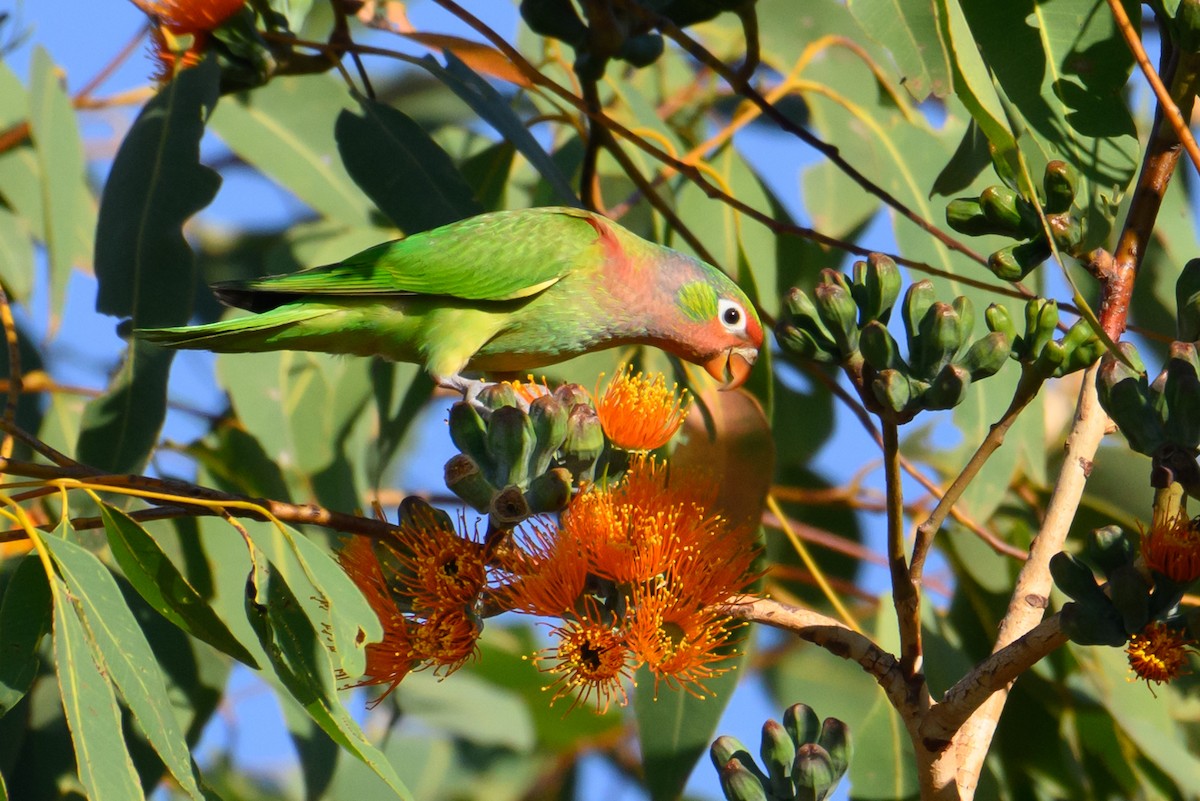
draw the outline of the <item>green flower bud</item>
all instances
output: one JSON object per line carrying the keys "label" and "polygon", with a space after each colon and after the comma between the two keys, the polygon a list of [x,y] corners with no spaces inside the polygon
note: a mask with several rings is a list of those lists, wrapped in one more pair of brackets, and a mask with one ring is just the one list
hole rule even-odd
{"label": "green flower bud", "polygon": [[529,470],[531,476],[536,477],[546,472],[557,453],[565,441],[567,435],[569,410],[555,395],[544,395],[534,400],[530,405],[529,416],[533,429],[536,443],[532,456]]}
{"label": "green flower bud", "polygon": [[1073,556],[1065,552],[1059,552],[1051,558],[1049,566],[1051,575],[1057,587],[1065,594],[1074,600],[1087,603],[1105,599],[1104,593],[1098,585],[1091,569]]}
{"label": "green flower bud", "polygon": [[509,485],[493,496],[488,512],[491,523],[498,528],[511,529],[530,517],[533,513],[523,492],[515,485]]}
{"label": "green flower bud", "polygon": [[838,779],[831,757],[822,746],[815,743],[807,743],[796,749],[793,770],[793,774],[796,791],[794,798],[800,801],[821,801],[828,796]]}
{"label": "green flower bud", "polygon": [[1051,254],[1050,246],[1044,238],[1040,237],[1026,242],[1006,247],[992,253],[988,260],[988,267],[998,278],[1008,281],[1017,281],[1022,279],[1030,272],[1046,260]]}
{"label": "green flower bud", "polygon": [[1038,359],[1046,344],[1053,340],[1059,318],[1056,301],[1041,298],[1032,298],[1025,305],[1025,333],[1019,342],[1019,357],[1023,362],[1030,363]]}
{"label": "green flower bud", "polygon": [[648,33],[629,37],[622,44],[618,52],[618,57],[636,67],[645,67],[654,63],[662,54],[664,50],[664,44],[662,36],[658,34]]}
{"label": "green flower bud", "polygon": [[525,21],[533,31],[543,36],[556,38],[573,46],[583,42],[587,36],[587,28],[578,14],[571,0],[521,0],[520,13]]}
{"label": "green flower bud", "polygon": [[985,310],[985,322],[990,331],[1004,333],[1015,351],[1018,334],[1016,328],[1006,307],[993,303]]}
{"label": "green flower bud", "polygon": [[851,291],[859,310],[858,322],[861,327],[871,320],[878,320],[886,325],[899,294],[901,283],[901,274],[894,261],[883,254],[870,253],[866,262],[860,261],[854,264]]}
{"label": "green flower bud", "polygon": [[1150,621],[1149,605],[1151,585],[1131,563],[1116,568],[1108,575],[1110,596],[1112,604],[1120,615],[1126,633],[1131,634],[1141,631]]}
{"label": "green flower bud", "polygon": [[922,395],[921,401],[924,408],[932,410],[953,408],[962,402],[965,398],[971,379],[969,372],[965,369],[952,363],[944,366],[934,378],[929,387]]}
{"label": "green flower bud", "polygon": [[998,231],[1010,236],[1023,238],[1023,218],[1018,206],[1020,195],[1010,188],[1000,185],[986,187],[978,198],[982,212]]}
{"label": "green flower bud", "polygon": [[917,347],[916,343],[922,321],[936,300],[933,285],[929,280],[922,280],[912,284],[907,291],[902,306],[902,313],[910,359],[912,360]]}
{"label": "green flower bud", "polygon": [[1197,352],[1194,343],[1177,341],[1171,343],[1169,355],[1165,370],[1166,377],[1163,395],[1165,410],[1165,436],[1176,445],[1194,449],[1200,444],[1200,378],[1197,374]]}
{"label": "green flower bud", "polygon": [[1055,244],[1059,250],[1068,253],[1074,253],[1079,250],[1079,246],[1084,238],[1085,228],[1083,219],[1064,213],[1048,216],[1047,223]]}
{"label": "green flower bud", "polygon": [[737,760],[733,760],[718,768],[719,780],[724,794],[729,801],[771,801],[760,779]]}
{"label": "green flower bud", "polygon": [[493,477],[496,486],[522,485],[528,480],[528,464],[536,442],[536,437],[532,422],[527,414],[514,406],[502,406],[494,411],[488,423],[488,450],[496,467]]}
{"label": "green flower bud", "polygon": [[464,401],[453,403],[449,411],[448,420],[449,431],[452,442],[459,451],[485,463],[489,460],[487,445],[487,427],[481,416],[473,405]]}
{"label": "green flower bud", "polygon": [[864,359],[870,367],[878,371],[888,369],[904,370],[908,368],[900,353],[898,344],[882,322],[875,320],[870,320],[863,328],[860,333],[859,347]]}
{"label": "green flower bud", "polygon": [[1047,163],[1043,176],[1043,187],[1046,200],[1044,206],[1044,210],[1047,215],[1060,214],[1069,210],[1075,198],[1077,182],[1077,177],[1073,169],[1066,163],[1060,160],[1053,160]]}
{"label": "green flower bud", "polygon": [[1106,597],[1101,596],[1100,600],[1094,603],[1071,602],[1064,605],[1060,613],[1060,622],[1063,630],[1072,641],[1082,645],[1105,645],[1113,647],[1124,645],[1128,638],[1119,614]]}
{"label": "green flower bud", "polygon": [[909,360],[914,375],[922,378],[929,379],[938,374],[957,354],[961,345],[959,316],[952,306],[939,301],[934,303],[920,322],[914,348],[910,351]]}
{"label": "green flower bud", "polygon": [[1136,555],[1136,550],[1131,540],[1120,526],[1114,524],[1093,530],[1088,545],[1088,552],[1094,562],[1109,575],[1120,566],[1131,563]]}
{"label": "green flower bud", "polygon": [[830,269],[822,270],[821,281],[814,289],[814,299],[821,321],[836,343],[838,356],[843,359],[858,350],[858,310],[844,276]]}
{"label": "green flower bud", "polygon": [[784,711],[783,724],[797,747],[805,743],[816,742],[821,726],[820,720],[814,711],[808,706],[802,703],[796,703]]}
{"label": "green flower bud", "polygon": [[516,393],[512,386],[506,383],[501,382],[488,384],[480,391],[477,397],[478,403],[488,409],[493,410],[508,407],[520,407],[520,402]]}
{"label": "green flower bud", "polygon": [[583,387],[578,384],[572,383],[567,383],[561,385],[554,390],[552,394],[569,412],[573,409],[575,405],[580,404],[591,406],[592,402],[591,396]]}
{"label": "green flower bud", "polygon": [[1061,377],[1090,366],[1106,352],[1106,347],[1087,321],[1081,318],[1070,327],[1060,343],[1064,356],[1052,375]]}
{"label": "green flower bud", "polygon": [[760,753],[762,763],[767,770],[769,794],[776,798],[789,798],[792,793],[792,766],[796,753],[796,745],[781,724],[773,720],[768,720],[763,724]]}
{"label": "green flower bud", "polygon": [[448,489],[478,512],[483,513],[489,509],[496,490],[471,457],[465,454],[456,454],[444,466],[444,480]]}
{"label": "green flower bud", "polygon": [[740,763],[743,767],[765,782],[767,778],[761,773],[748,749],[738,739],[724,735],[717,738],[710,748],[710,757],[716,769],[721,772],[731,762]]}
{"label": "green flower bud", "polygon": [[839,360],[837,345],[822,322],[816,306],[805,292],[797,288],[792,288],[784,298],[786,313],[781,316],[776,328],[776,334],[781,346],[787,348],[803,358],[821,362],[834,362]]}
{"label": "green flower bud", "polygon": [[914,396],[914,383],[899,370],[887,369],[879,372],[871,384],[872,393],[881,406],[891,411],[897,415],[902,415],[907,409]]}
{"label": "green flower bud", "polygon": [[433,506],[423,499],[416,496],[407,496],[399,503],[398,514],[398,525],[424,527],[431,521],[440,528],[449,531],[457,530],[451,516],[444,511]]}
{"label": "green flower bud", "polygon": [[957,315],[958,328],[957,332],[959,352],[970,342],[974,330],[975,318],[974,305],[967,296],[958,296],[952,301],[951,305]]}
{"label": "green flower bud", "polygon": [[1007,335],[1001,332],[995,331],[975,341],[957,364],[968,371],[971,380],[978,380],[995,374],[1006,364],[1011,352],[1010,343]]}
{"label": "green flower bud", "polygon": [[556,512],[565,508],[571,499],[573,482],[571,473],[565,468],[557,467],[539,474],[531,480],[529,488],[525,494],[530,511],[535,514],[540,514]]}
{"label": "green flower bud", "polygon": [[978,236],[991,234],[998,235],[1011,236],[1011,229],[1006,225],[997,225],[983,213],[980,202],[977,198],[956,198],[948,203],[945,214],[947,223],[953,230],[968,236]]}
{"label": "green flower bud", "polygon": [[849,726],[836,718],[828,717],[823,722],[817,742],[828,754],[832,762],[835,774],[834,785],[838,782],[847,769],[851,757],[852,747]]}
{"label": "green flower bud", "polygon": [[1133,449],[1146,455],[1152,455],[1165,441],[1165,434],[1159,413],[1155,410],[1142,362],[1134,346],[1126,342],[1118,342],[1117,346],[1125,356],[1140,372],[1132,370],[1123,362],[1111,354],[1107,354],[1102,358],[1097,377],[1098,394],[1101,405],[1118,426]]}
{"label": "green flower bud", "polygon": [[578,404],[572,408],[568,418],[567,434],[560,452],[562,465],[578,480],[590,480],[593,476],[593,470],[597,460],[603,452],[606,440],[598,416],[590,405]]}
{"label": "green flower bud", "polygon": [[1200,340],[1200,257],[1188,261],[1183,267],[1177,279],[1175,292],[1176,297],[1178,340],[1190,342]]}

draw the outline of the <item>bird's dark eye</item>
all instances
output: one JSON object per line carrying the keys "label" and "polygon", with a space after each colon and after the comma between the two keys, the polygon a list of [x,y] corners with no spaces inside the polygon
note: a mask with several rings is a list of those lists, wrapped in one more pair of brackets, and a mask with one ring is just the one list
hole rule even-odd
{"label": "bird's dark eye", "polygon": [[722,317],[725,324],[730,325],[736,325],[740,322],[741,314],[737,308],[733,307],[729,307],[724,310]]}

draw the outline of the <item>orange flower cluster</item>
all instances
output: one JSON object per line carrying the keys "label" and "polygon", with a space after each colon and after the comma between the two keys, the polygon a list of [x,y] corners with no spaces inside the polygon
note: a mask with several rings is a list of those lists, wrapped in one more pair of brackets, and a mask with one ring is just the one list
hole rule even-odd
{"label": "orange flower cluster", "polygon": [[1194,643],[1178,631],[1158,620],[1150,624],[1138,634],[1133,635],[1127,644],[1126,651],[1131,668],[1137,676],[1149,683],[1162,684],[1170,681],[1186,672],[1188,654]]}
{"label": "orange flower cluster", "polygon": [[1182,512],[1153,527],[1149,533],[1143,534],[1141,541],[1141,552],[1148,567],[1179,583],[1190,583],[1200,577],[1200,525]]}
{"label": "orange flower cluster", "polygon": [[684,421],[690,408],[685,391],[677,394],[677,385],[667,388],[665,378],[660,372],[648,377],[641,373],[634,374],[630,366],[617,373],[609,383],[603,396],[599,396],[596,402],[597,413],[606,437],[616,446],[624,450],[637,451],[653,450],[666,444],[678,430]]}
{"label": "orange flower cluster", "polygon": [[364,536],[355,536],[338,554],[340,564],[364,595],[384,628],[383,641],[366,646],[366,678],[352,686],[389,685],[386,691],[374,703],[384,699],[411,670],[431,667],[441,675],[448,675],[474,656],[482,625],[475,608],[488,579],[483,547],[477,539],[458,533],[448,519],[426,504],[414,505],[409,516],[401,523],[393,540],[378,542]]}
{"label": "orange flower cluster", "polygon": [[506,545],[490,548],[455,530],[446,516],[422,503],[409,503],[394,538],[383,543],[356,536],[339,554],[340,563],[366,597],[385,629],[384,641],[367,646],[367,676],[360,684],[388,685],[384,697],[412,670],[431,667],[444,676],[474,656],[485,596],[490,611],[506,610],[556,619],[551,629],[557,644],[532,656],[539,668],[553,675],[553,701],[573,695],[572,707],[594,699],[598,712],[627,699],[625,687],[637,666],[646,665],[658,679],[698,695],[708,692],[703,682],[727,670],[719,664],[731,656],[730,636],[738,625],[712,608],[745,590],[752,581],[757,550],[751,531],[733,529],[721,517],[710,512],[713,489],[691,481],[670,480],[665,463],[639,456],[620,481],[581,492],[564,513],[559,529],[536,523],[518,531]]}
{"label": "orange flower cluster", "polygon": [[669,480],[665,464],[646,457],[635,459],[621,482],[612,487],[595,487],[579,495],[565,512],[557,536],[536,528],[525,547],[525,573],[505,590],[511,608],[524,612],[563,619],[553,630],[559,644],[534,657],[540,668],[556,675],[554,701],[577,690],[576,705],[595,695],[598,710],[603,712],[616,697],[625,702],[624,683],[636,665],[645,664],[658,679],[698,695],[708,692],[703,682],[726,671],[718,664],[732,655],[727,647],[734,624],[711,607],[745,591],[753,579],[752,567],[757,551],[749,531],[732,530],[722,518],[709,512],[712,491],[693,482]]}
{"label": "orange flower cluster", "polygon": [[[196,65],[201,59],[207,44],[209,33],[242,8],[245,0],[131,0],[136,6],[150,17],[154,23],[151,35],[154,55],[160,65],[154,76],[157,82],[164,83],[172,78],[177,71]],[[182,37],[191,37],[191,42],[180,41]]]}

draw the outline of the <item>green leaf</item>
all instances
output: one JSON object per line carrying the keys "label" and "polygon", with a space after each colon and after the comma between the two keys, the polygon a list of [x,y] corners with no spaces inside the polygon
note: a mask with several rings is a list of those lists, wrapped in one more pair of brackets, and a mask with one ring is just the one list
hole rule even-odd
{"label": "green leaf", "polygon": [[653,801],[665,801],[679,798],[686,782],[700,756],[705,753],[714,737],[714,732],[739,680],[746,657],[743,645],[738,654],[722,665],[734,668],[704,684],[711,694],[700,698],[683,689],[673,689],[664,682],[657,682],[653,674],[645,667],[638,670],[633,697],[643,762],[646,787]]}
{"label": "green leaf", "polygon": [[386,216],[408,234],[430,229],[480,213],[481,209],[474,199],[472,191],[447,153],[439,147],[419,125],[401,111],[390,106],[360,97],[361,117],[344,110],[338,115],[335,134],[342,160],[352,178]]}
{"label": "green leaf", "polygon": [[367,643],[381,641],[383,634],[382,627],[377,616],[354,583],[327,552],[307,537],[291,527],[259,524],[247,526],[247,530],[258,547],[262,549],[299,598],[298,602],[315,630],[323,633],[337,667],[349,680],[361,676],[365,669],[365,647]]}
{"label": "green leaf", "polygon": [[205,123],[217,102],[219,73],[216,63],[207,61],[196,67],[182,71],[143,108],[120,146],[102,196],[96,243],[97,311],[117,317],[131,317],[138,328],[186,324],[190,313],[193,282],[193,255],[183,235],[183,224],[212,201],[220,184],[220,175],[200,163],[199,146]]}
{"label": "green leaf", "polygon": [[136,340],[131,345],[107,393],[89,402],[84,408],[77,447],[78,460],[109,473],[132,473],[140,471],[156,444],[166,410],[166,388],[173,353],[158,346]]}
{"label": "green leaf", "polygon": [[940,35],[935,3],[907,2],[903,0],[850,0],[847,5],[865,31],[876,41],[888,48],[900,69],[900,81],[917,102],[923,101],[931,94],[944,98],[952,89],[950,57]]}
{"label": "green leaf", "polygon": [[418,63],[442,82],[466,103],[506,141],[510,142],[529,162],[554,190],[557,202],[565,205],[578,206],[578,199],[568,180],[503,97],[489,84],[448,50],[445,54],[447,61],[446,67],[442,67],[431,55],[426,57]]}
{"label": "green leaf", "polygon": [[512,171],[516,149],[509,141],[501,141],[477,153],[464,161],[460,168],[463,176],[473,188],[474,197],[484,210],[491,211],[501,208]]}
{"label": "green leaf", "polygon": [[[995,80],[1026,127],[1021,133],[1022,151],[1036,183],[1046,162],[1057,157],[1073,165],[1080,172],[1079,204],[1086,213],[1088,247],[1103,244],[1112,225],[1117,203],[1131,180],[1137,165],[1138,145],[1133,119],[1121,93],[1134,63],[1110,13],[1098,13],[1095,0],[1056,0],[1050,3],[1021,0],[996,4],[987,0],[962,0],[962,8],[973,36]],[[1127,0],[1124,4],[1132,19],[1140,20],[1140,6]],[[1030,187],[1021,187],[1027,196]]]}
{"label": "green leaf", "polygon": [[2,280],[11,300],[20,300],[26,298],[32,289],[34,273],[34,253],[30,233],[22,223],[21,219],[0,205],[0,280]]}
{"label": "green leaf", "polygon": [[[71,269],[87,260],[90,235],[95,226],[82,143],[75,114],[70,99],[60,84],[53,61],[43,47],[37,47],[33,53],[30,96],[30,135],[34,144],[40,175],[45,239],[50,266],[51,304],[52,314],[57,315],[61,309]],[[81,236],[81,231],[86,231],[89,236]]]}
{"label": "green leaf", "polygon": [[43,636],[50,630],[52,613],[51,594],[44,567],[35,553],[23,558],[8,582],[0,608],[0,716],[7,714],[28,692],[38,672],[40,664],[38,648]]}
{"label": "green leaf", "polygon": [[247,614],[270,660],[272,668],[280,683],[334,741],[374,770],[401,799],[412,799],[411,794],[382,753],[369,742],[357,724],[336,697],[329,652],[290,588],[279,573],[273,571],[265,579],[266,586],[257,583],[258,594],[247,594]]}
{"label": "green leaf", "polygon": [[204,599],[189,583],[145,529],[121,511],[104,503],[101,512],[110,548],[127,579],[148,604],[163,616],[188,634],[201,639],[251,667],[259,668],[254,658],[229,630]]}
{"label": "green leaf", "polygon": [[202,799],[203,795],[196,781],[186,740],[170,703],[166,685],[155,656],[111,573],[91,552],[59,536],[46,536],[43,541],[50,552],[75,605],[108,675],[119,690],[140,728],[167,768],[186,793],[194,799]]}
{"label": "green leaf", "polygon": [[[395,690],[394,697],[405,715],[417,718],[434,730],[448,733],[458,739],[483,747],[501,747],[523,753],[535,752],[536,731],[531,710],[518,694],[464,671],[460,671],[442,680],[428,671],[409,674]],[[592,714],[590,710],[580,710],[580,714]],[[548,700],[543,693],[541,702]]]}
{"label": "green leaf", "polygon": [[264,87],[228,98],[218,106],[209,125],[237,155],[288,190],[319,214],[352,225],[365,225],[371,221],[372,206],[350,177],[338,156],[331,121],[351,105],[343,82],[328,74],[276,78]]}
{"label": "green leaf", "polygon": [[[383,480],[385,472],[420,414],[432,396],[434,384],[427,374],[415,365],[404,365],[375,359],[370,366],[376,408],[379,420],[377,436],[371,440],[367,463],[369,485],[373,488],[378,488]],[[393,392],[400,386],[406,387],[395,412],[391,412]]]}
{"label": "green leaf", "polygon": [[[118,151],[102,200],[96,243],[97,311],[115,316],[130,317],[137,328],[184,324],[190,315],[194,277],[192,273],[193,256],[182,234],[183,223],[212,200],[219,185],[219,176],[199,163],[199,144],[205,119],[217,100],[219,70],[215,62],[206,62],[195,68],[182,71],[145,106]],[[155,444],[165,415],[167,382],[172,352],[146,343],[134,342],[107,393],[88,404],[85,410],[78,448],[79,459],[108,472],[138,472]]]}
{"label": "green leaf", "polygon": [[63,705],[74,746],[79,777],[92,801],[126,801],[145,798],[121,732],[121,716],[112,687],[106,674],[98,665],[94,642],[89,639],[79,615],[71,600],[71,592],[57,575],[52,582],[54,602],[54,651]]}

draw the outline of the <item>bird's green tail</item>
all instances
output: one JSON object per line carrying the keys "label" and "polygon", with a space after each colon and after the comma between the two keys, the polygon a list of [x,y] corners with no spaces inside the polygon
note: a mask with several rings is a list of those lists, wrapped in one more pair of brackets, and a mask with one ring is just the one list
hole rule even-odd
{"label": "bird's green tail", "polygon": [[199,349],[228,353],[251,352],[285,349],[306,350],[304,340],[312,338],[315,333],[325,334],[327,326],[317,321],[339,311],[331,308],[291,306],[279,308],[263,313],[201,325],[151,329],[137,329],[134,333],[137,338],[169,347],[183,349]]}

